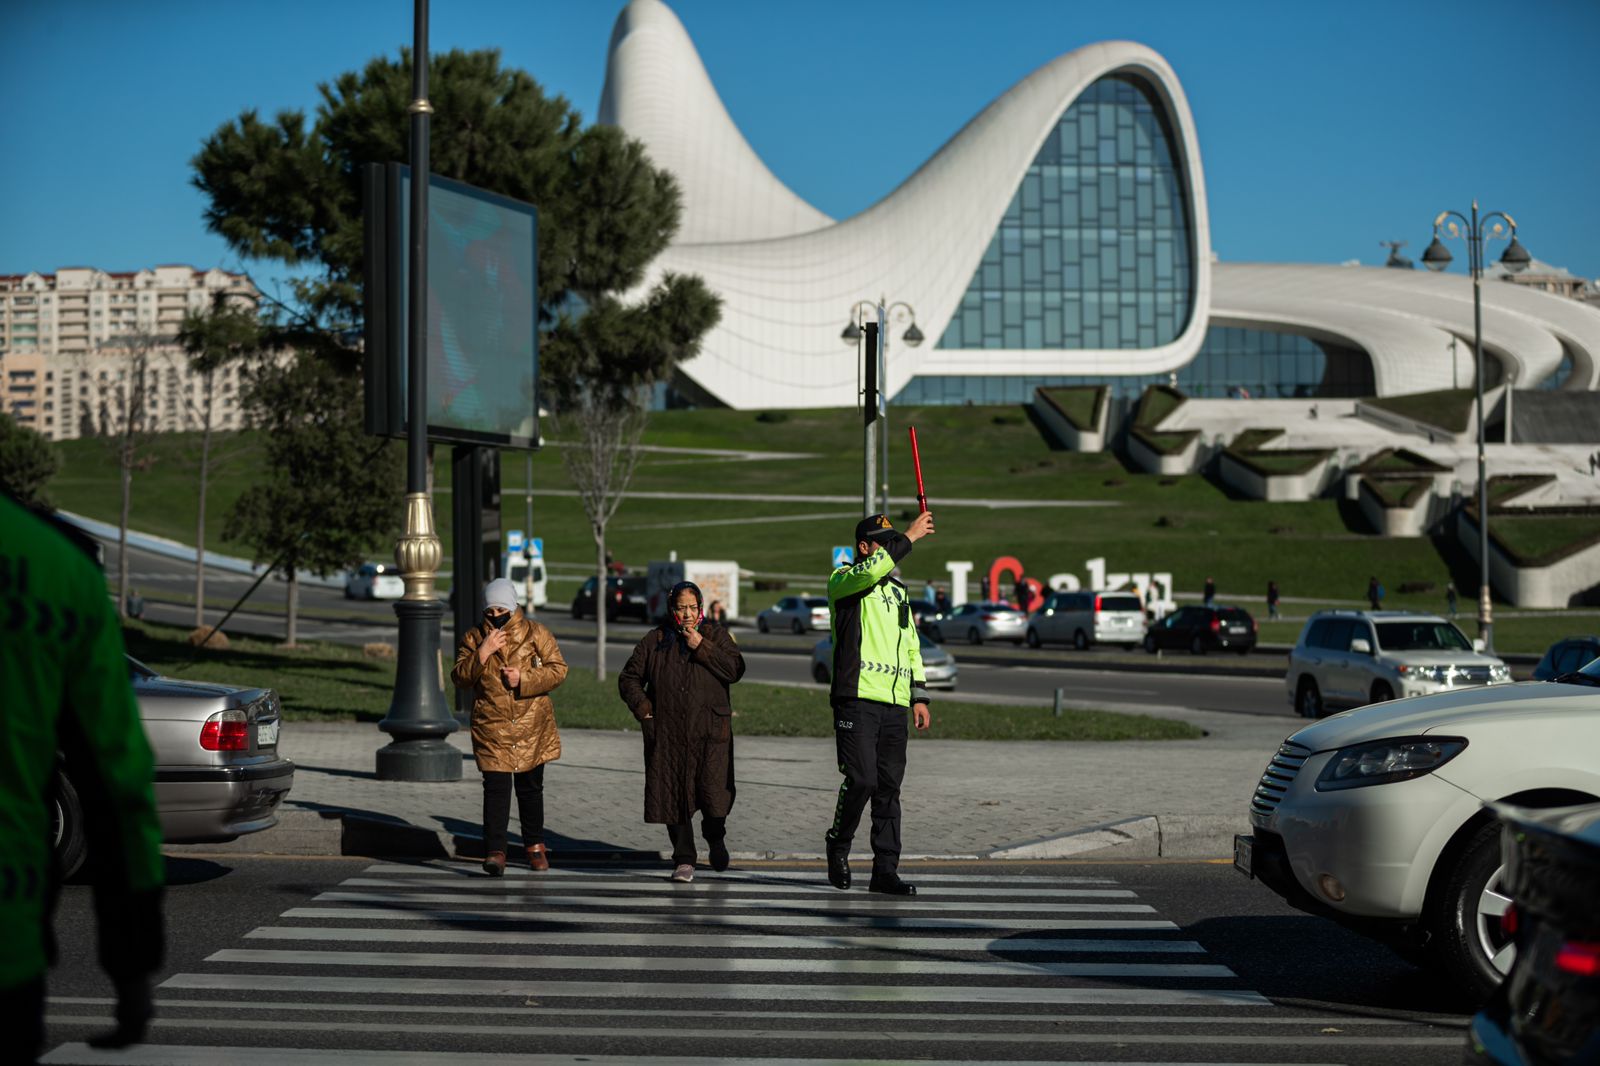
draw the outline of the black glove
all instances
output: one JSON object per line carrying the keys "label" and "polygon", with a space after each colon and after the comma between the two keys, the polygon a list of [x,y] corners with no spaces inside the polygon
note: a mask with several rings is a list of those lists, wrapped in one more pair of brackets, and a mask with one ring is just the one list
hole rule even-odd
{"label": "black glove", "polygon": [[151,982],[147,975],[116,981],[117,1003],[115,1013],[116,1027],[88,1040],[89,1046],[98,1049],[120,1049],[143,1041],[149,1021],[153,1015]]}

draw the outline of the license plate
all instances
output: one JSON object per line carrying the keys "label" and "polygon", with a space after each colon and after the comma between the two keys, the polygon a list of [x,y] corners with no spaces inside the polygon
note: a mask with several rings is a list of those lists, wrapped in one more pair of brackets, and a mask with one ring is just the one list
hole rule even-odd
{"label": "license plate", "polygon": [[271,747],[276,745],[279,732],[279,721],[257,722],[257,747]]}
{"label": "license plate", "polygon": [[1233,865],[1236,870],[1248,877],[1253,878],[1252,858],[1253,842],[1253,836],[1247,835],[1235,835],[1233,846]]}
{"label": "license plate", "polygon": [[1230,626],[1227,632],[1241,634],[1247,631],[1244,626]]}

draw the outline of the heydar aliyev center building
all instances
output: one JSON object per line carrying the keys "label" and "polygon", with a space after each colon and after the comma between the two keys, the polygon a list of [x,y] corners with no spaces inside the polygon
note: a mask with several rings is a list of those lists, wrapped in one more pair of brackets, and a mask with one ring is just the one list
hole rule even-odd
{"label": "heydar aliyev center building", "polygon": [[[1163,56],[1135,42],[1106,42],[1071,51],[1028,75],[974,118],[888,196],[854,217],[836,221],[805,202],[771,173],[736,129],[682,24],[661,0],[632,0],[612,33],[599,118],[633,135],[681,184],[685,211],[677,239],[651,269],[700,275],[724,300],[722,320],[675,382],[677,393],[698,404],[743,408],[852,406],[858,402],[857,356],[840,338],[856,301],[882,296],[912,305],[923,344],[902,343],[907,321],[892,322],[885,388],[895,403],[1024,403],[1037,385],[1107,382],[1122,394],[1172,380],[1193,396],[1222,396],[1242,386],[1255,396],[1367,396],[1471,385],[1472,292],[1463,276],[1370,267],[1219,263],[1212,254],[1200,141],[1181,83]],[[1600,371],[1600,312],[1582,303],[1522,286],[1485,280],[1483,324],[1490,386],[1509,378],[1520,388],[1593,389]]]}

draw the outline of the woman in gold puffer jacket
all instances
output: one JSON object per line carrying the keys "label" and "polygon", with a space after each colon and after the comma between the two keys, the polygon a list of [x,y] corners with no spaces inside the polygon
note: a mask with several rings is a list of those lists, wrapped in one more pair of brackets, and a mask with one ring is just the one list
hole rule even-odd
{"label": "woman in gold puffer jacket", "polygon": [[505,869],[511,792],[515,789],[524,844],[530,865],[535,871],[549,869],[548,852],[543,841],[543,764],[561,757],[561,743],[549,694],[563,682],[568,670],[554,637],[545,626],[524,616],[517,607],[514,586],[502,577],[486,585],[484,623],[464,634],[451,676],[456,687],[472,690],[471,734],[475,759],[483,777],[484,871],[498,877]]}

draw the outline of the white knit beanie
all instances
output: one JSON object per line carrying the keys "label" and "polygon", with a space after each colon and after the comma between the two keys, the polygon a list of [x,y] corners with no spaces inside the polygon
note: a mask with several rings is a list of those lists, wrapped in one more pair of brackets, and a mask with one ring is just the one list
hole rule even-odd
{"label": "white knit beanie", "polygon": [[487,584],[484,592],[486,608],[500,607],[513,612],[517,609],[517,603],[515,589],[511,581],[505,578],[497,578]]}

